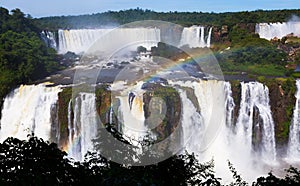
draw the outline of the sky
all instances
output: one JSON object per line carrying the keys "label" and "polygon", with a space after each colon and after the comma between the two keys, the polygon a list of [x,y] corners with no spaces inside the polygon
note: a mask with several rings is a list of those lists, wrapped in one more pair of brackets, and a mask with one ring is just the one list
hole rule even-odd
{"label": "sky", "polygon": [[56,16],[65,15],[77,15],[97,13],[104,12],[110,10],[123,10],[138,7],[144,9],[148,9],[156,11],[162,11],[166,12],[171,11],[180,11],[225,12],[239,11],[248,10],[248,11],[260,9],[266,10],[281,9],[300,9],[300,0],[0,0],[0,6],[10,9],[20,8],[25,14],[29,14],[34,17]]}

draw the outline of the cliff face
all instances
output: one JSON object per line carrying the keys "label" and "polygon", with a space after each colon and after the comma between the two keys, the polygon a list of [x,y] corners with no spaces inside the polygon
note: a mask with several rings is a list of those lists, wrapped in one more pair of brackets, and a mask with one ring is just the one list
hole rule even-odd
{"label": "cliff face", "polygon": [[241,96],[241,86],[239,81],[231,81],[232,96],[234,100],[235,105],[233,113],[233,123],[236,123],[240,108]]}
{"label": "cliff face", "polygon": [[144,101],[144,109],[146,121],[146,125],[151,125],[155,124],[157,126],[151,126],[153,132],[158,135],[158,141],[163,140],[173,133],[175,129],[179,126],[181,114],[181,104],[180,97],[177,91],[173,88],[168,87],[164,87],[159,85],[153,87],[145,93],[143,97]]}
{"label": "cliff face", "polygon": [[295,93],[296,89],[294,80],[286,79],[288,80],[282,81],[274,81],[268,82],[266,83],[269,88],[270,101],[271,109],[273,114],[273,118],[276,125],[275,126],[275,130],[276,140],[278,147],[280,147],[287,144],[288,140],[289,130],[290,125],[293,115],[293,111],[295,104],[296,99],[295,98]]}
{"label": "cliff face", "polygon": [[[143,97],[145,117],[145,125],[150,125],[147,127],[151,128],[153,133],[157,134],[158,141],[162,141],[174,132],[174,131],[179,125],[181,114],[181,104],[180,97],[177,91],[173,88],[168,87],[164,87],[160,85],[155,85],[150,88],[144,93]],[[59,93],[58,97],[58,101],[56,109],[53,109],[53,120],[52,133],[51,135],[53,140],[63,149],[68,146],[69,134],[69,127],[73,128],[75,124],[74,121],[74,104],[72,100],[72,88],[64,88],[62,92]],[[96,101],[96,110],[100,120],[100,124],[105,124],[110,122],[110,118],[112,123],[116,125],[119,123],[117,117],[113,113],[113,117],[110,116],[111,112],[111,92],[107,86],[96,87],[95,95]],[[116,108],[119,106],[118,103],[114,103]],[[72,108],[73,109],[69,109],[70,103]],[[112,110],[118,110],[117,108]]]}
{"label": "cliff face", "polygon": [[[98,87],[96,90],[96,106],[97,112],[100,118],[99,118],[101,123],[104,124],[106,124],[110,122],[110,117],[111,99],[111,91],[105,86],[101,86],[103,87]],[[114,121],[116,121],[115,117],[113,117]]]}
{"label": "cliff face", "polygon": [[[57,105],[53,109],[53,113],[51,113],[53,122],[51,134],[52,141],[56,142],[62,149],[68,145],[69,131],[68,127],[72,128],[77,124],[74,121],[74,100],[77,99],[71,96],[75,96],[74,91],[71,87],[62,89],[64,90],[58,94],[58,101]],[[96,110],[100,120],[103,125],[109,122],[109,118],[111,102],[111,93],[105,85],[101,87],[97,87],[95,92],[96,100]],[[70,103],[72,109],[69,110]],[[81,105],[80,101],[78,104]],[[69,121],[71,126],[69,126]]]}
{"label": "cliff face", "polygon": [[220,27],[213,27],[212,36],[212,42],[215,43],[224,42],[228,40],[229,29],[227,25],[224,25]]}
{"label": "cliff face", "polygon": [[[69,88],[64,88],[63,91],[58,94],[58,106],[57,113],[58,119],[57,123],[54,124],[57,126],[51,126],[57,130],[52,130],[52,132],[54,134],[50,135],[53,136],[52,140],[56,140],[55,142],[57,143],[60,148],[66,147],[68,143],[68,137],[69,133],[68,128],[68,109],[69,103],[72,97],[72,88],[67,87]],[[71,115],[73,118],[74,113],[72,111]]]}
{"label": "cliff face", "polygon": [[[158,142],[163,140],[170,136],[180,124],[181,112],[181,100],[178,92],[174,88],[158,85],[149,86],[143,96],[145,120],[145,125],[153,130],[151,131],[156,134]],[[270,105],[275,125],[275,132],[277,147],[283,147],[287,145],[290,125],[293,115],[293,111],[295,103],[295,95],[296,89],[295,80],[279,78],[277,79],[267,79],[262,82],[264,84],[269,88]],[[59,93],[59,97],[57,105],[54,105],[52,111],[53,124],[52,129],[52,139],[59,139],[56,141],[61,148],[67,146],[69,133],[68,128],[68,124],[69,120],[68,115],[70,115],[72,124],[74,116],[74,112],[71,108],[71,114],[68,109],[72,95],[72,88],[64,88],[62,92]],[[111,104],[111,93],[107,87],[96,87],[96,109],[102,124],[109,123],[111,118],[113,124],[119,124],[116,115],[110,116]],[[232,95],[235,105],[233,116],[233,123],[236,123],[239,114],[241,98],[241,86],[239,81],[231,81]],[[257,128],[253,127],[253,141],[254,148],[259,148],[262,133],[261,128]],[[256,110],[253,117],[254,123],[259,122],[260,119],[258,110]],[[114,103],[114,107],[118,107],[118,103]]]}

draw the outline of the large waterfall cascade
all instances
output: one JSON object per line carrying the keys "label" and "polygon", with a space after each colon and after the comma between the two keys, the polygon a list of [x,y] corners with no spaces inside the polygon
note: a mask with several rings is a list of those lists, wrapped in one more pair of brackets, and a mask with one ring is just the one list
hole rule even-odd
{"label": "large waterfall cascade", "polygon": [[[267,87],[260,83],[256,82],[252,82],[248,83],[241,83],[242,89],[241,98],[241,102],[238,120],[236,125],[237,127],[236,132],[237,130],[238,141],[244,142],[244,146],[248,146],[247,149],[251,150],[253,134],[254,133],[253,128],[257,127],[261,128],[262,133],[261,148],[262,159],[267,163],[277,162],[276,161],[275,133],[275,127],[269,102],[269,92]],[[257,110],[259,118],[254,118],[255,110]]]}
{"label": "large waterfall cascade", "polygon": [[120,102],[120,105],[118,113],[119,113],[119,121],[122,126],[121,128],[122,128],[121,132],[127,137],[134,140],[139,140],[143,138],[147,133],[148,129],[145,125],[145,116],[144,112],[143,93],[145,92],[142,88],[143,82],[141,82],[136,85],[132,86],[130,86],[121,91],[117,98]]}
{"label": "large waterfall cascade", "polygon": [[[83,160],[85,155],[88,150],[93,150],[92,140],[96,138],[99,121],[98,120],[96,110],[96,102],[95,94],[89,93],[80,93],[79,96],[74,99],[69,101],[68,110],[68,128],[69,132],[68,139],[68,145],[67,149],[69,156],[77,160]],[[72,108],[74,113],[73,122],[72,119]],[[76,102],[73,105],[72,101]]]}
{"label": "large waterfall cascade", "polygon": [[[232,177],[227,165],[227,160],[231,161],[237,169],[247,180],[251,180],[270,171],[262,169],[263,165],[273,166],[277,161],[275,141],[274,123],[270,109],[268,88],[261,83],[255,82],[241,83],[241,99],[238,116],[234,116],[235,104],[232,95],[230,83],[215,80],[171,81],[167,83],[177,89],[182,103],[181,124],[183,130],[182,143],[188,152],[194,152],[198,157],[200,161],[208,161],[214,158],[216,174],[229,182]],[[53,127],[53,112],[58,100],[58,93],[62,91],[62,87],[48,87],[41,84],[39,85],[21,86],[6,97],[3,105],[0,134],[2,141],[10,136],[22,139],[27,139],[27,135],[32,133],[46,140],[50,139],[51,127]],[[80,93],[77,97],[69,101],[68,108],[68,138],[63,149],[68,151],[69,156],[77,160],[82,160],[85,153],[93,148],[92,139],[96,136],[99,123],[97,116],[95,93]],[[121,87],[115,98],[119,100],[117,110],[110,111],[117,115],[118,119],[123,121],[122,131],[125,135],[139,139],[144,136],[146,131],[143,96],[142,82],[132,87]],[[297,101],[294,112],[294,121],[291,126],[288,156],[292,158],[299,158],[299,128],[298,124],[299,112],[299,90],[296,95]],[[261,137],[258,143],[258,148],[253,146],[253,137],[258,130]],[[297,87],[300,88],[300,80],[297,80]],[[191,98],[191,91],[194,97]],[[187,93],[187,89],[192,90]]]}
{"label": "large waterfall cascade", "polygon": [[[158,28],[120,28],[115,30],[113,29],[84,29],[58,30],[57,38],[55,36],[54,32],[47,31],[43,31],[41,34],[42,38],[50,48],[51,47],[55,49],[60,53],[63,54],[69,51],[74,52],[78,54],[87,51],[98,39],[102,38],[101,42],[105,45],[114,41],[120,42],[120,40],[129,41],[133,39],[139,41],[138,45],[141,45],[145,47],[150,50],[152,46],[156,46],[161,40],[160,31]],[[178,47],[188,45],[192,48],[199,47],[210,47],[211,45],[212,27],[208,28],[201,26],[192,26],[183,28],[180,41]],[[113,34],[108,34],[113,31]],[[58,42],[56,42],[56,38]]]}
{"label": "large waterfall cascade", "polygon": [[290,34],[294,34],[294,36],[300,36],[300,22],[285,22],[281,23],[260,23],[256,25],[256,33],[258,33],[260,37],[260,38],[264,38],[268,40],[270,40],[276,37],[276,38],[280,39]]}
{"label": "large waterfall cascade", "polygon": [[[98,39],[103,38],[101,41],[101,45],[106,45],[114,41],[121,42],[121,40],[128,41],[138,41],[137,45],[141,45],[149,49],[153,46],[157,45],[158,42],[160,42],[160,30],[155,28],[120,28],[115,30],[113,29],[89,29],[67,30],[59,30],[58,33],[58,53],[65,53],[69,51],[77,53],[86,52]],[[109,34],[110,32],[114,32],[113,34]],[[132,44],[131,42],[126,44]]]}
{"label": "large waterfall cascade", "polygon": [[[274,125],[269,104],[268,88],[257,82],[241,83],[242,89],[242,97],[239,114],[238,121],[234,122],[233,113],[235,105],[232,95],[231,87],[229,82],[214,81],[177,82],[169,82],[169,84],[176,86],[179,90],[183,105],[183,118],[182,122],[184,137],[189,142],[184,142],[187,151],[196,153],[201,161],[208,161],[213,158],[215,162],[216,175],[221,175],[224,180],[229,182],[232,176],[227,165],[227,160],[229,160],[237,167],[239,172],[245,175],[245,179],[250,180],[254,179],[258,174],[263,174],[262,166],[256,165],[256,161],[262,162],[262,164],[271,164],[276,161],[275,137],[274,130]],[[263,139],[261,143],[261,154],[255,155],[252,145],[252,137],[254,132],[252,129],[253,121],[253,112],[257,106],[261,123],[254,123],[263,127]],[[195,108],[186,94],[184,87],[192,88],[198,101],[200,112]]]}
{"label": "large waterfall cascade", "polygon": [[296,98],[296,102],[294,110],[293,119],[290,126],[289,142],[288,146],[287,155],[287,160],[290,161],[300,161],[300,80],[297,80],[296,82],[297,88],[297,92],[295,96]]}
{"label": "large waterfall cascade", "polygon": [[63,90],[59,87],[46,87],[43,83],[38,85],[23,85],[16,89],[8,95],[5,99],[2,111],[1,126],[0,135],[1,141],[5,140],[8,137],[15,137],[21,139],[27,139],[28,135],[33,134],[42,138],[46,140],[50,140],[51,128],[51,116],[52,118],[51,112],[55,105],[58,99],[58,93]]}

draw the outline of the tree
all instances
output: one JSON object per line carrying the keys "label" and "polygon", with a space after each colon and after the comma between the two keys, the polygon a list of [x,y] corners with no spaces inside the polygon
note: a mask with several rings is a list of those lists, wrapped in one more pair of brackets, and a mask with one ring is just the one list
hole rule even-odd
{"label": "tree", "polygon": [[[25,84],[46,77],[51,73],[60,69],[62,69],[57,61],[57,56],[56,51],[47,47],[42,41],[40,37],[40,31],[31,19],[26,18],[23,12],[19,9],[12,10],[12,14],[10,15],[7,9],[0,8],[0,82],[1,86],[0,91],[0,96],[1,100],[14,88],[19,84]],[[0,101],[0,109],[2,105],[2,101]]]}
{"label": "tree", "polygon": [[58,149],[57,145],[53,143],[46,142],[41,139],[35,137],[31,137],[28,141],[24,141],[14,138],[9,138],[4,141],[0,146],[0,184],[21,185],[51,185],[79,183],[81,177],[84,172],[82,166],[78,166],[78,162],[72,165],[70,161],[66,158],[65,158],[67,154]]}
{"label": "tree", "polygon": [[[92,167],[93,170],[96,170],[94,176],[100,175],[103,177],[98,177],[98,182],[102,185],[220,185],[219,179],[214,176],[213,166],[214,167],[213,161],[202,164],[198,161],[194,155],[186,153],[179,155],[175,155],[161,162],[155,164],[144,166],[133,166],[126,164],[119,164],[111,161],[101,155],[104,150],[118,149],[117,144],[109,140],[105,137],[101,137],[105,132],[113,135],[119,141],[128,145],[132,144],[131,142],[125,139],[123,135],[116,130],[113,125],[107,124],[104,129],[100,129],[98,137],[94,142],[96,148],[99,153],[89,153],[87,156],[87,167]],[[142,154],[137,157],[134,154],[134,147],[128,147],[128,149],[124,149],[124,147],[120,147],[121,151],[112,151],[110,156],[118,156],[125,152],[127,157],[131,162],[133,158],[138,161],[146,156],[156,156],[156,152],[146,154]],[[139,142],[142,148],[147,148],[147,145],[151,145],[153,142],[148,139],[150,138],[145,138],[144,141]],[[102,149],[110,147],[110,149]],[[125,158],[123,162],[127,162]],[[102,166],[97,166],[95,165],[104,165]]]}

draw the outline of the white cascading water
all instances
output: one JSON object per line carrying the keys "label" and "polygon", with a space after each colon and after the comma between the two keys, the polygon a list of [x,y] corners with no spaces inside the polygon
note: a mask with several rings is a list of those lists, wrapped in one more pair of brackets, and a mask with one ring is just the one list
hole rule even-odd
{"label": "white cascading water", "polygon": [[289,140],[287,154],[287,160],[291,162],[295,162],[300,161],[300,80],[297,80],[296,82],[297,88],[297,92],[295,96],[296,98],[296,102],[293,115],[293,119],[290,126]]}
{"label": "white cascading water", "polygon": [[[276,161],[275,136],[274,129],[274,125],[269,104],[268,88],[257,82],[245,83],[241,83],[242,89],[242,94],[239,117],[237,123],[234,123],[233,114],[235,105],[232,95],[231,87],[229,82],[214,81],[210,80],[209,81],[177,82],[170,81],[169,84],[174,85],[178,87],[183,106],[183,118],[182,123],[183,127],[184,139],[189,139],[190,143],[185,142],[187,151],[192,152],[197,154],[201,162],[214,159],[215,165],[216,175],[221,177],[225,183],[230,183],[232,176],[228,169],[227,160],[231,162],[243,176],[247,181],[252,181],[257,177],[265,173],[261,165],[266,163],[271,164]],[[252,128],[253,121],[254,107],[259,109],[260,124],[263,129],[261,149],[261,156],[254,156],[252,149],[252,137],[253,133]],[[193,89],[194,93],[197,98],[200,109],[200,113],[198,113],[182,87],[188,87]],[[254,162],[260,162],[257,164]]]}
{"label": "white cascading water", "polygon": [[[160,30],[156,28],[119,28],[115,30],[113,29],[89,29],[67,30],[58,30],[58,38],[59,42],[58,46],[58,53],[65,53],[69,51],[73,52],[78,53],[86,52],[97,40],[106,35],[108,37],[104,37],[104,41],[100,40],[103,42],[103,46],[107,45],[112,42],[117,41],[121,43],[123,42],[119,40],[134,41],[139,41],[138,46],[142,45],[149,50],[152,46],[156,46],[159,41],[160,43]],[[112,31],[116,32],[113,34],[107,34]],[[134,49],[136,50],[136,46]]]}
{"label": "white cascading water", "polygon": [[[263,161],[268,164],[276,163],[276,154],[275,133],[274,120],[273,122],[272,114],[269,103],[269,91],[267,87],[262,84],[257,82],[242,83],[242,81],[241,85],[242,89],[241,98],[241,103],[239,113],[239,115],[236,126],[236,130],[238,141],[245,143],[242,145],[247,146],[248,154],[252,154],[252,145],[253,129],[253,125],[257,126],[262,128],[262,137],[261,152]],[[258,109],[259,115],[259,120],[254,123],[254,109]]]}
{"label": "white cascading water", "polygon": [[41,35],[41,37],[47,46],[48,47],[52,48],[56,50],[57,50],[57,44],[55,36],[56,35],[52,32],[48,31],[43,30],[45,31],[42,31],[40,35]]}
{"label": "white cascading water", "polygon": [[58,52],[61,53],[65,53],[69,51],[72,52],[79,53],[84,52],[95,42],[102,36],[112,30],[110,29],[80,29],[78,30],[58,30],[58,47],[59,45]]}
{"label": "white cascading water", "polygon": [[211,43],[212,31],[213,28],[212,27],[209,29],[209,33],[207,39],[207,46],[208,48],[211,47]]}
{"label": "white cascading water", "polygon": [[33,134],[42,138],[45,140],[50,140],[51,132],[51,110],[55,105],[58,99],[58,93],[63,90],[59,87],[48,87],[44,84],[40,84],[38,85],[22,85],[18,88],[12,92],[5,98],[2,111],[1,126],[0,137],[2,141],[9,137],[15,137],[21,139],[28,139],[28,135]]}
{"label": "white cascading water", "polygon": [[[51,134],[52,118],[51,112],[58,100],[58,93],[63,90],[58,86],[56,87],[46,87],[44,83],[38,85],[29,85],[21,86],[15,90],[5,98],[2,113],[0,137],[2,141],[9,137],[15,137],[21,139],[28,139],[28,135],[34,135],[45,140],[51,140]],[[63,147],[63,149],[68,151],[69,156],[77,160],[83,160],[85,153],[89,150],[91,150],[93,145],[91,139],[95,138],[97,127],[95,96],[94,94],[82,93],[75,99],[74,110],[72,107],[72,103],[70,100],[68,107],[68,129],[69,134],[67,147]],[[74,118],[72,118],[72,110],[74,113]]]}
{"label": "white cascading water", "polygon": [[[106,45],[111,42],[117,40],[124,40],[133,41],[132,38],[135,41],[139,40],[138,46],[142,45],[143,46],[150,50],[152,46],[156,46],[161,40],[160,35],[160,30],[157,28],[120,28],[116,30],[112,29],[84,29],[58,30],[58,44],[53,33],[54,32],[45,31],[41,32],[41,36],[44,41],[48,46],[58,50],[59,53],[63,54],[69,51],[79,54],[85,52],[100,38],[106,35],[109,37],[104,37],[103,45]],[[212,27],[207,30],[202,26],[194,26],[190,27],[185,27],[182,32],[179,46],[188,45],[193,48],[198,47],[210,47],[211,43]],[[110,36],[108,33],[114,30],[117,32]],[[132,48],[136,50],[136,47]]]}
{"label": "white cascading water", "polygon": [[189,45],[189,47],[194,48],[199,47],[201,48],[206,47],[210,47],[211,43],[211,36],[212,28],[210,28],[207,35],[208,35],[206,41],[205,40],[205,27],[201,26],[192,26],[190,27],[186,27],[183,29],[180,42],[179,47],[186,45]]}
{"label": "white cascading water", "polygon": [[233,119],[234,113],[233,114],[235,106],[234,100],[232,96],[231,84],[229,82],[225,82],[224,85],[225,101],[226,117],[226,125],[229,127],[233,127],[234,121],[234,117]]}
{"label": "white cascading water", "polygon": [[[84,156],[89,150],[93,150],[93,144],[92,140],[96,138],[98,126],[97,114],[96,109],[96,101],[95,94],[89,93],[81,93],[75,99],[73,108],[72,106],[72,101],[69,102],[68,109],[68,131],[69,129],[68,145],[67,149],[69,157],[71,157],[79,161],[84,160]],[[71,113],[72,107],[74,115],[72,122]]]}
{"label": "white cascading water", "polygon": [[[201,150],[196,150],[201,148],[201,146],[196,143],[189,143],[189,140],[190,142],[192,136],[196,135],[198,139],[202,139],[203,138],[203,134],[201,129],[204,128],[203,121],[203,119],[201,115],[197,110],[191,100],[187,97],[186,92],[186,91],[180,88],[176,89],[178,90],[182,103],[182,118],[181,122],[182,122],[184,129],[182,141],[182,143],[186,148],[187,151],[192,152],[199,151]],[[194,130],[197,129],[199,130]]]}
{"label": "white cascading water", "polygon": [[276,37],[276,38],[280,39],[287,35],[291,34],[292,32],[294,35],[295,36],[300,36],[300,22],[285,22],[281,23],[260,23],[256,25],[256,33],[258,33],[260,37],[260,38],[264,38],[268,40],[270,40]]}
{"label": "white cascading water", "polygon": [[[118,117],[121,123],[122,127],[122,132],[125,136],[130,138],[131,139],[138,140],[143,138],[146,134],[148,129],[145,125],[145,119],[143,98],[143,94],[145,91],[141,88],[143,84],[143,82],[139,82],[137,85],[126,87],[117,98],[118,98],[120,102],[119,113]],[[134,97],[131,101],[129,96],[130,92],[134,94]]]}
{"label": "white cascading water", "polygon": [[[229,85],[221,81],[209,80],[210,81],[201,80],[197,81],[179,82],[169,81],[169,84],[176,86],[179,91],[182,102],[183,113],[182,118],[182,123],[184,140],[184,144],[187,151],[195,153],[199,157],[200,162],[214,160],[216,173],[217,177],[222,177],[222,181],[229,182],[231,181],[232,176],[229,171],[227,164],[227,160],[231,160],[231,153],[235,147],[230,145],[228,139],[231,134],[229,129],[226,126],[226,117],[228,114],[225,108],[226,99],[225,95],[225,87]],[[197,99],[197,103],[191,104],[193,102],[187,97],[184,88],[192,88]],[[194,104],[198,105],[200,109],[200,114],[194,106]]]}
{"label": "white cascading water", "polygon": [[[230,83],[212,80],[196,80],[192,81],[167,81],[178,90],[182,103],[182,109],[183,143],[188,151],[196,153],[201,162],[214,159],[216,174],[226,182],[230,182],[232,177],[227,165],[229,159],[245,179],[251,181],[264,173],[260,165],[273,163],[276,159],[274,125],[269,104],[268,88],[260,83],[256,82],[242,83],[241,101],[239,114],[236,124],[233,118],[234,103],[231,90]],[[1,140],[11,136],[26,140],[28,134],[32,133],[49,141],[51,128],[51,109],[56,104],[61,87],[48,87],[41,85],[22,86],[11,93],[5,100],[2,112],[1,127]],[[69,102],[68,108],[68,138],[67,147],[62,147],[69,152],[69,156],[77,160],[83,160],[84,154],[93,148],[92,140],[96,135],[98,124],[95,99],[95,94],[89,93],[80,93],[76,98]],[[144,136],[147,131],[143,107],[143,91],[142,82],[132,86],[124,86],[119,88],[119,92],[116,96],[119,101],[119,108],[118,117],[123,122],[122,131],[126,135],[138,139]],[[254,153],[252,146],[253,125],[259,125],[262,130],[262,137],[260,147],[261,153]],[[290,142],[289,146],[293,154],[298,146],[296,123],[291,126]],[[186,92],[187,87],[193,91],[195,99],[191,99]],[[134,99],[127,99],[131,91],[135,94]],[[296,104],[295,113],[298,113],[298,104]],[[258,120],[253,116],[257,112]],[[300,81],[296,81],[299,89]],[[296,114],[293,115],[296,122]]]}

